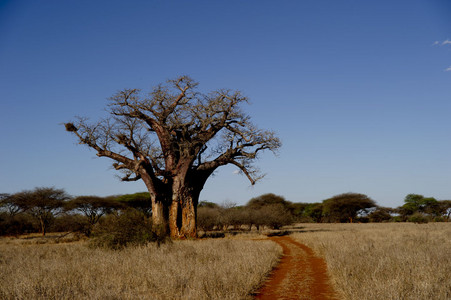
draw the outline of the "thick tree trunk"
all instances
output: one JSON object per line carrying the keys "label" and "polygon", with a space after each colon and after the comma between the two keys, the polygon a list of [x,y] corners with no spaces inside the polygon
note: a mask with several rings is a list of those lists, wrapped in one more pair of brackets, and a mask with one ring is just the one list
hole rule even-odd
{"label": "thick tree trunk", "polygon": [[198,203],[197,199],[193,199],[193,195],[189,195],[191,196],[185,197],[184,202],[182,206],[182,228],[181,230],[185,238],[197,238],[197,203]]}
{"label": "thick tree trunk", "polygon": [[165,187],[161,185],[161,186],[155,184],[147,173],[143,171],[141,174],[143,180],[149,192],[151,198],[152,212],[152,223],[156,228],[159,234],[163,235],[167,234],[169,230],[168,225],[168,204],[171,202],[166,198],[168,197],[167,192]]}
{"label": "thick tree trunk", "polygon": [[185,195],[177,195],[179,196],[177,200],[172,202],[169,212],[169,225],[171,238],[177,239],[196,238],[197,236],[197,201],[190,195],[183,194]]}
{"label": "thick tree trunk", "polygon": [[174,180],[172,202],[169,211],[169,225],[171,238],[178,239],[193,238],[197,238],[197,206],[199,194],[196,189],[187,186],[180,180]]}
{"label": "thick tree trunk", "polygon": [[165,233],[167,230],[167,223],[165,209],[167,212],[167,209],[164,202],[155,200],[152,199],[152,224],[157,227],[158,230],[162,232],[159,233]]}

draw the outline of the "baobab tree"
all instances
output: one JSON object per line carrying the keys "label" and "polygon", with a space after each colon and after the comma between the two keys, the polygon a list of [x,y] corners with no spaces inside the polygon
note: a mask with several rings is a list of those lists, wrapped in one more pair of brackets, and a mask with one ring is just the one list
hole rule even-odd
{"label": "baobab tree", "polygon": [[160,84],[148,94],[144,94],[138,89],[126,89],[118,92],[110,98],[107,110],[109,116],[93,124],[81,117],[75,122],[65,124],[66,130],[76,135],[80,143],[94,149],[99,157],[108,157],[114,161],[113,165],[116,170],[123,172],[122,181],[130,181],[143,180],[149,192],[152,204],[152,219],[154,224],[170,232],[171,238],[196,237],[196,218],[199,195],[207,180],[218,167],[230,164],[236,166],[250,181],[252,185],[263,176],[253,163],[259,154],[265,150],[276,151],[282,144],[273,132],[259,129],[250,122],[250,117],[241,110],[241,105],[247,102],[247,98],[238,91],[221,89],[207,94],[198,92],[197,83],[187,76],[182,76],[174,80],[168,80],[166,85]]}

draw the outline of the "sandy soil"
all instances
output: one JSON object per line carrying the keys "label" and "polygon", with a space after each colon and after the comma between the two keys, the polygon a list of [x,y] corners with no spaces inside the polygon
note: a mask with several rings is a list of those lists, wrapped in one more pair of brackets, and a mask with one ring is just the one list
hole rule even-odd
{"label": "sandy soil", "polygon": [[270,237],[271,240],[279,244],[283,249],[283,256],[279,265],[272,273],[270,277],[266,283],[258,292],[255,299],[265,299],[269,300],[282,299],[339,299],[331,286],[330,280],[327,274],[327,268],[323,259],[314,255],[312,249],[294,240],[288,236],[281,236],[279,237]]}

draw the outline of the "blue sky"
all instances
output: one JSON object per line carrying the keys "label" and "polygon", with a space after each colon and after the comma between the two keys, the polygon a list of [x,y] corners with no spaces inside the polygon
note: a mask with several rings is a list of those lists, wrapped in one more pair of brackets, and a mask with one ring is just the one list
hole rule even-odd
{"label": "blue sky", "polygon": [[96,119],[103,115],[106,99],[118,90],[135,87],[147,90],[159,83],[182,74],[188,74],[200,83],[200,91],[228,88],[240,90],[252,100],[246,109],[259,127],[275,130],[284,143],[279,155],[264,154],[257,164],[268,175],[252,188],[246,178],[235,174],[232,166],[221,169],[207,182],[200,199],[219,203],[229,201],[244,204],[251,198],[270,191],[294,202],[319,202],[334,195],[346,192],[365,193],[381,205],[393,207],[401,205],[406,194],[415,193],[451,200],[451,4],[446,0],[374,1],[211,1],[82,1],[16,1],[0,1],[0,192],[11,193],[40,186],[53,186],[66,189],[72,195],[108,195],[145,191],[144,183],[122,183],[117,179],[108,159],[98,159],[93,151],[79,145],[61,124],[79,115]]}

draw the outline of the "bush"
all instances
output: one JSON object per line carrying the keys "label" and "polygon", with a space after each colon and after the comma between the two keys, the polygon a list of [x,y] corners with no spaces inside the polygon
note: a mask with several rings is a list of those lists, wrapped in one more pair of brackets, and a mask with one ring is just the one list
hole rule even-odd
{"label": "bush", "polygon": [[14,235],[14,236],[28,233],[37,232],[39,229],[38,225],[34,221],[29,215],[23,214],[19,214],[14,216],[10,216],[6,214],[0,214],[0,236],[10,235]]}
{"label": "bush", "polygon": [[424,223],[428,223],[428,219],[423,214],[419,213],[415,213],[407,219],[409,220],[407,221],[417,223],[419,224]]}
{"label": "bush", "polygon": [[152,224],[149,218],[146,217],[144,213],[134,209],[129,209],[118,215],[108,215],[106,218],[96,225],[93,232],[93,237],[90,242],[91,247],[96,247],[107,248],[117,250],[129,246],[135,246],[144,245],[150,242],[155,242],[159,243],[166,241],[166,237],[157,233],[159,228],[153,228]]}
{"label": "bush", "polygon": [[218,208],[213,208],[205,206],[203,206],[198,208],[197,213],[197,226],[204,231],[210,231],[214,229],[215,227],[219,227],[219,222],[220,212]]}
{"label": "bush", "polygon": [[434,220],[434,222],[446,222],[446,219],[443,217],[435,217]]}
{"label": "bush", "polygon": [[392,218],[388,209],[384,208],[377,208],[376,210],[369,214],[369,218],[370,222],[383,222],[390,221]]}
{"label": "bush", "polygon": [[54,232],[79,232],[87,235],[86,233],[89,228],[89,224],[86,217],[80,215],[64,214],[55,219],[52,225],[49,227],[49,231]]}
{"label": "bush", "polygon": [[253,224],[256,225],[257,229],[259,230],[261,226],[267,226],[274,229],[279,229],[283,226],[289,225],[293,223],[293,218],[289,211],[280,204],[272,204],[264,206],[259,209],[255,210],[252,215],[253,220]]}

